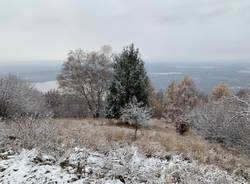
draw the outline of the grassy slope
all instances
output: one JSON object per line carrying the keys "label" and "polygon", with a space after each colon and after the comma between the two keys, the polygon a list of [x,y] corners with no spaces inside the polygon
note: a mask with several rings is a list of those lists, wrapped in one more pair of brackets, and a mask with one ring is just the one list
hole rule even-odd
{"label": "grassy slope", "polygon": [[190,130],[186,135],[182,136],[176,133],[173,125],[167,124],[160,120],[151,120],[148,128],[139,129],[137,140],[133,142],[134,129],[131,127],[117,123],[117,122],[104,119],[95,120],[91,119],[84,119],[80,120],[72,119],[58,119],[47,122],[47,123],[43,120],[36,123],[19,126],[15,124],[1,124],[2,131],[6,134],[18,137],[16,140],[7,140],[8,144],[6,144],[3,140],[2,145],[6,145],[21,150],[21,148],[31,149],[34,148],[43,152],[54,155],[56,158],[60,158],[69,150],[75,147],[82,147],[105,154],[111,150],[119,149],[121,147],[125,147],[132,144],[136,146],[148,157],[155,156],[159,158],[166,158],[174,154],[181,154],[184,158],[192,160],[197,160],[201,163],[215,165],[231,173],[237,169],[240,171],[249,172],[250,164],[250,157],[241,153],[236,150],[229,150],[218,144],[208,142],[207,140],[197,134],[194,130]]}
{"label": "grassy slope", "polygon": [[218,144],[209,142],[199,135],[193,130],[191,130],[183,136],[177,134],[173,125],[167,124],[160,120],[151,120],[149,128],[144,128],[139,130],[137,139],[134,143],[132,139],[134,131],[133,127],[119,125],[115,122],[104,119],[96,120],[90,119],[86,120],[61,119],[56,121],[58,125],[68,132],[72,136],[76,136],[78,144],[83,144],[88,146],[89,148],[100,151],[104,151],[112,147],[121,146],[127,144],[135,144],[148,156],[152,156],[165,157],[173,153],[181,154],[190,159],[194,159],[206,164],[214,164],[230,172],[239,166],[243,168],[250,168],[250,159],[247,155],[243,154],[236,150],[231,150],[224,148]]}

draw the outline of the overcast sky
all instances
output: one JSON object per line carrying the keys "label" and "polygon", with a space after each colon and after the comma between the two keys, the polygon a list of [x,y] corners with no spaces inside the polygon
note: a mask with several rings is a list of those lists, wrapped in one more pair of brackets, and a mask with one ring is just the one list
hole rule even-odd
{"label": "overcast sky", "polygon": [[0,62],[31,60],[65,60],[68,50],[80,48],[91,51],[99,48],[103,45],[108,45],[112,46],[114,51],[120,51],[122,47],[134,42],[135,46],[140,48],[143,58],[147,61],[184,61],[229,60],[250,59],[250,0],[0,0]]}

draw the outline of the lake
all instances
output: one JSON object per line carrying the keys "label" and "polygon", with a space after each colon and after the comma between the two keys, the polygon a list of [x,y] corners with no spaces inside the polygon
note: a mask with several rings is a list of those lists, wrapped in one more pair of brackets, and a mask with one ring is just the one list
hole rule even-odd
{"label": "lake", "polygon": [[41,82],[34,83],[35,89],[36,87],[39,91],[44,92],[48,92],[48,91],[53,89],[57,89],[59,85],[58,84],[56,80],[55,81],[51,81]]}
{"label": "lake", "polygon": [[[145,66],[150,79],[157,90],[162,89],[166,89],[169,84],[174,80],[178,82],[182,80],[187,75],[192,77],[196,83],[198,88],[204,92],[209,93],[213,87],[222,82],[228,84],[232,89],[249,88],[250,86],[250,62],[245,62],[236,61],[234,62],[192,62],[176,62],[168,63],[164,62],[154,63],[146,63]],[[35,83],[35,87],[37,87],[40,91],[45,92],[51,89],[57,88],[58,86],[56,79],[61,67],[59,64],[42,64],[36,65],[24,65],[6,66],[0,66],[0,74],[12,73],[32,82]]]}

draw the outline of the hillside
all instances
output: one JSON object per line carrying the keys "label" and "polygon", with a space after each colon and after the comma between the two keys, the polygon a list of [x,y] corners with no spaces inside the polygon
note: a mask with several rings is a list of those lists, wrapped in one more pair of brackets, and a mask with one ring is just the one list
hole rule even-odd
{"label": "hillside", "polygon": [[16,124],[11,124],[1,123],[1,143],[2,147],[0,156],[0,182],[5,183],[33,183],[35,182],[44,183],[114,183],[188,183],[192,184],[199,183],[249,183],[250,161],[249,156],[242,154],[235,150],[229,150],[215,143],[210,143],[200,136],[193,129],[182,136],[176,133],[173,125],[160,120],[150,120],[150,126],[139,130],[136,142],[132,140],[134,130],[131,126],[118,124],[114,121],[103,119],[96,120],[90,119],[74,120],[76,119],[59,119],[55,120],[41,121],[27,125],[30,129],[21,128]]}

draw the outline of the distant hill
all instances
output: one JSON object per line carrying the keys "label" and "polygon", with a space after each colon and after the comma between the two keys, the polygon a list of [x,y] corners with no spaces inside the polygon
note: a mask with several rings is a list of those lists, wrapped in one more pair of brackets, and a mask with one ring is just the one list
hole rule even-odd
{"label": "distant hill", "polygon": [[7,74],[11,73],[21,77],[32,82],[40,82],[51,81],[56,80],[56,77],[58,73],[60,70],[61,66],[60,62],[56,61],[50,61],[52,62],[45,61],[47,62],[39,62],[39,64],[30,64],[26,63],[22,64],[23,63],[17,64],[13,64],[15,63],[9,64],[1,64],[0,62],[0,74]]}
{"label": "distant hill", "polygon": [[[156,63],[149,63],[149,62],[145,65],[149,76],[155,88],[160,89],[165,89],[173,80],[178,81],[182,80],[186,75],[191,75],[197,84],[198,88],[205,92],[209,92],[213,87],[219,83],[224,82],[229,85],[234,89],[245,88],[250,88],[250,62],[221,62],[217,63],[213,62],[203,62],[199,63],[195,62],[190,62],[166,63],[162,62]],[[60,70],[62,62],[56,61],[57,62],[50,61],[52,62],[45,62],[37,64],[0,64],[0,74],[6,74],[11,73],[15,74],[32,82],[38,82],[55,81],[58,74]]]}
{"label": "distant hill", "polygon": [[209,92],[213,87],[219,83],[224,82],[229,85],[234,89],[245,88],[250,88],[250,63],[244,62],[225,62],[213,63],[209,62],[203,63],[190,63],[184,62],[182,63],[147,63],[146,66],[149,75],[153,83],[157,89],[165,89],[173,80],[178,81],[182,80],[186,75],[192,76],[196,83],[199,89],[205,92]]}

